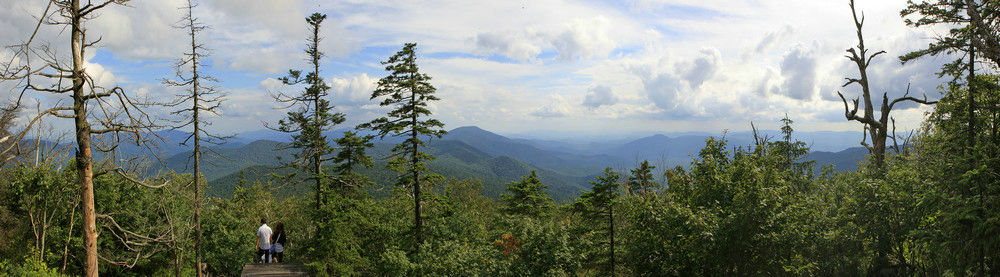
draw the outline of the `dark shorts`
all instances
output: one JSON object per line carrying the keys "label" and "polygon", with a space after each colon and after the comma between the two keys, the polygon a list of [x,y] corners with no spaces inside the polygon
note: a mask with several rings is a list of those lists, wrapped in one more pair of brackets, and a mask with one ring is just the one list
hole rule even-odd
{"label": "dark shorts", "polygon": [[[256,255],[254,259],[258,261],[258,262],[262,262],[266,263],[270,261],[271,259],[271,255],[269,249],[258,249]],[[264,259],[262,261],[261,258],[263,255]]]}

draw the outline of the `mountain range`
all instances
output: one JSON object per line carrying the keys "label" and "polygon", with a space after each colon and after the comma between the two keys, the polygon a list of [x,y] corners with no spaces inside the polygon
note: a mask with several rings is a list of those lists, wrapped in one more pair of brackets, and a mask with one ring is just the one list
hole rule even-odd
{"label": "mountain range", "polygon": [[[534,171],[538,173],[543,183],[549,186],[549,194],[559,201],[568,201],[589,187],[588,182],[605,167],[609,166],[621,170],[631,168],[643,160],[650,160],[661,173],[663,169],[689,165],[692,158],[704,145],[707,134],[688,134],[677,136],[658,134],[631,140],[601,141],[587,143],[507,137],[472,126],[455,128],[442,138],[430,140],[426,151],[438,157],[429,163],[431,171],[449,178],[474,178],[482,182],[484,195],[495,197],[504,192],[506,184]],[[290,159],[293,150],[279,148],[288,139],[286,134],[265,130],[241,134],[224,145],[212,147],[213,155],[205,155],[202,171],[209,183],[209,195],[224,197],[230,195],[241,180],[277,180],[269,177],[293,173],[291,169],[275,169],[281,161]],[[377,161],[373,168],[358,171],[376,183],[368,190],[376,196],[388,195],[396,176],[394,172],[385,169],[385,157],[398,139],[388,138],[377,142],[369,152]],[[806,159],[817,161],[817,168],[826,164],[833,164],[836,170],[853,170],[858,162],[865,158],[866,150],[858,146],[835,151],[812,151]],[[190,159],[186,147],[169,147],[159,148],[165,168],[181,172],[190,172]],[[298,195],[312,190],[307,184],[271,184],[278,188],[279,194]],[[731,146],[750,145],[753,138],[740,133],[730,133],[725,135]],[[162,137],[176,140],[185,137],[184,132],[172,131]],[[343,130],[325,132],[330,140],[339,136]],[[839,137],[850,137],[848,133]]]}

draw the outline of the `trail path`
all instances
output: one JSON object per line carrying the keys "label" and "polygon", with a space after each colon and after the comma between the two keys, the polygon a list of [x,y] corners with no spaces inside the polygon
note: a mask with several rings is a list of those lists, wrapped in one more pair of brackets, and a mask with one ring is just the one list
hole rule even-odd
{"label": "trail path", "polygon": [[304,266],[300,264],[287,264],[289,263],[272,264],[248,263],[244,265],[241,276],[246,277],[282,276],[309,276],[308,272]]}

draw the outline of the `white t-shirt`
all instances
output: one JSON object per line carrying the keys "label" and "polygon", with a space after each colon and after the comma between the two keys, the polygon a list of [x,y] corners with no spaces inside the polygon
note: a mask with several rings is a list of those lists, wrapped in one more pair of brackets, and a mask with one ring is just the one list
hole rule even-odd
{"label": "white t-shirt", "polygon": [[263,250],[269,250],[271,246],[270,239],[272,232],[271,228],[264,224],[258,228],[257,234],[259,247],[259,248]]}

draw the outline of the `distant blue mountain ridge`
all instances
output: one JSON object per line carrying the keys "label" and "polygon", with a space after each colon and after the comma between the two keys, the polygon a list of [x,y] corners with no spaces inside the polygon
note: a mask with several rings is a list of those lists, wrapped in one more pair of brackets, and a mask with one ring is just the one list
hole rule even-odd
{"label": "distant blue mountain ridge", "polygon": [[[607,166],[622,170],[632,168],[645,159],[657,166],[657,172],[677,166],[688,166],[693,157],[705,144],[708,134],[688,134],[677,136],[658,134],[630,140],[582,141],[571,141],[511,138],[472,126],[454,128],[441,138],[430,139],[428,152],[440,157],[431,163],[431,168],[441,172],[447,177],[476,178],[484,182],[484,190],[488,195],[495,196],[502,192],[505,184],[514,181],[533,170],[538,171],[554,193],[564,200],[572,197],[589,186],[587,181]],[[288,134],[270,130],[259,130],[239,134],[224,144],[216,146],[209,145],[217,155],[207,155],[202,172],[217,195],[226,195],[234,187],[241,172],[249,179],[267,178],[282,161],[290,160],[293,150],[278,147],[291,140]],[[813,147],[835,151],[812,151],[806,159],[817,161],[817,167],[831,163],[836,170],[853,170],[858,162],[865,158],[867,151],[860,147],[845,147],[852,144],[857,145],[860,138],[849,132],[796,132],[796,140],[810,140]],[[174,130],[156,132],[164,140],[154,150],[163,162],[159,170],[190,171],[190,146],[179,145],[189,134]],[[752,133],[738,132],[724,134],[731,147],[752,145]],[[384,155],[401,139],[388,137],[379,141],[371,152],[375,156]],[[374,178],[390,184],[392,176],[383,167],[365,171]],[[132,155],[146,155],[150,150],[126,145],[119,150]],[[349,128],[324,132],[330,140],[338,138]],[[763,135],[777,138],[777,131],[762,131]],[[361,130],[360,134],[372,134]]]}

